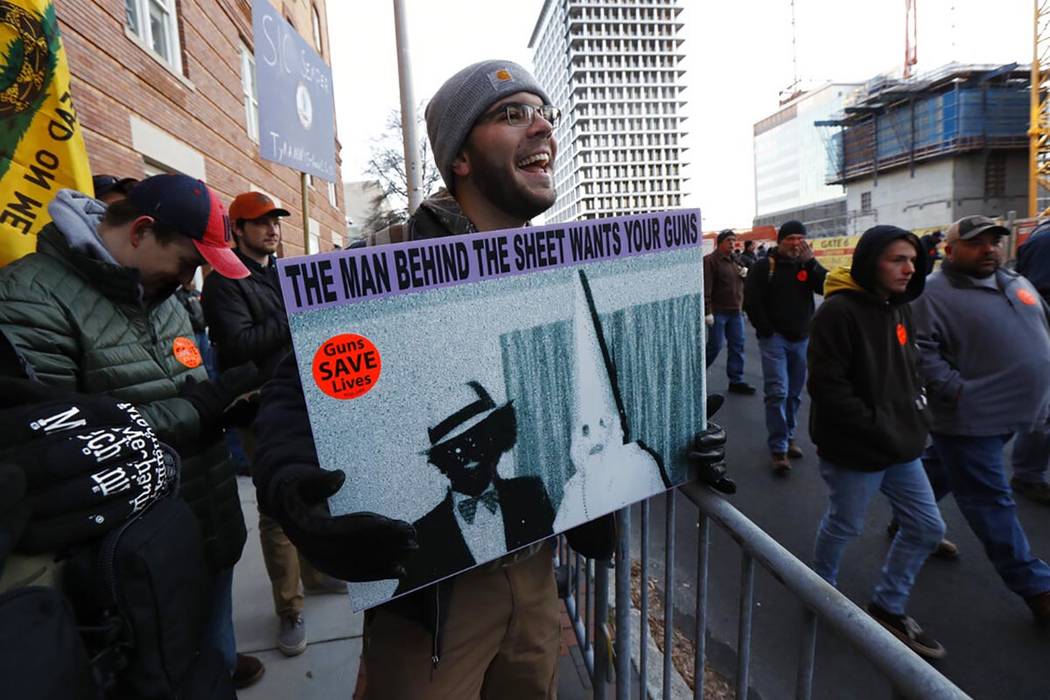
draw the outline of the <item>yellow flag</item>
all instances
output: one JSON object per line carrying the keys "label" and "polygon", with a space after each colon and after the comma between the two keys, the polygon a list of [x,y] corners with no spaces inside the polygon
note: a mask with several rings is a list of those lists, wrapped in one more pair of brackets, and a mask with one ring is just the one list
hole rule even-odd
{"label": "yellow flag", "polygon": [[50,221],[46,206],[60,188],[71,188],[92,193],[91,176],[81,130],[70,93],[70,77],[66,55],[62,46],[55,9],[51,0],[0,0],[0,157],[0,266],[35,250],[37,233]]}

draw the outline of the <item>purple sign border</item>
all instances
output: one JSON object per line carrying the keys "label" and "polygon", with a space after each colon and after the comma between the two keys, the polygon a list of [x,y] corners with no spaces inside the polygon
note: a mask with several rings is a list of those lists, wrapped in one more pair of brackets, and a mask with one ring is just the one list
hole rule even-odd
{"label": "purple sign border", "polygon": [[[700,209],[679,209],[621,217],[596,219],[437,238],[372,247],[341,250],[319,255],[295,257],[278,261],[278,275],[288,315],[422,291],[586,264],[702,246]],[[588,247],[573,244],[572,229],[588,229],[592,238]],[[585,256],[577,260],[576,252]]]}

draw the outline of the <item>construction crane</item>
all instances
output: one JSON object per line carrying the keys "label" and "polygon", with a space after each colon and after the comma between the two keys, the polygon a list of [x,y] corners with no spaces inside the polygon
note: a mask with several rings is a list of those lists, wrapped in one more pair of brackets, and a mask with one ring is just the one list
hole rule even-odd
{"label": "construction crane", "polygon": [[1040,190],[1050,191],[1050,123],[1047,101],[1050,84],[1050,0],[1033,0],[1034,20],[1033,39],[1033,59],[1031,64],[1029,150],[1028,217],[1042,217],[1049,213],[1045,201],[1041,202],[1039,198]]}
{"label": "construction crane", "polygon": [[905,52],[903,66],[903,79],[908,80],[912,74],[912,69],[917,63],[917,0],[905,0],[906,9],[905,24]]}

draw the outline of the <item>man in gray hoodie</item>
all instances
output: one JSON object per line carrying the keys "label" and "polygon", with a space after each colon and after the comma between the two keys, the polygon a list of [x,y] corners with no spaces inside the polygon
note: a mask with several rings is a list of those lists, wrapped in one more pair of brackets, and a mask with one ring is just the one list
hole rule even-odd
{"label": "man in gray hoodie", "polygon": [[1008,230],[985,217],[971,216],[952,224],[946,239],[946,263],[927,280],[926,292],[912,304],[923,373],[930,399],[933,445],[943,467],[945,483],[938,491],[941,496],[949,489],[1005,584],[1027,602],[1039,624],[1050,624],[1050,566],[1033,555],[1020,522],[1003,464],[1003,448],[1015,433],[1046,427],[1050,414],[1050,319],[1035,287],[1024,278],[1001,267],[1001,243]]}

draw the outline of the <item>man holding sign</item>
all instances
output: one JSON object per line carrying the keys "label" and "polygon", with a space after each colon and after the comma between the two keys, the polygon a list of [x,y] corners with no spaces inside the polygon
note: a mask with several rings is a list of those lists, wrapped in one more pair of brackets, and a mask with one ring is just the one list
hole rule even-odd
{"label": "man holding sign", "polygon": [[[367,669],[368,696],[406,698],[548,698],[555,694],[559,636],[559,609],[550,546],[540,541],[490,563],[423,588],[374,609],[368,619],[363,667]],[[560,115],[534,77],[518,65],[505,61],[485,61],[465,68],[447,81],[428,104],[426,119],[434,157],[448,189],[421,204],[397,237],[385,231],[380,240],[417,240],[520,227],[555,203],[553,164],[558,149],[552,130]],[[424,539],[411,524],[371,513],[354,513],[332,517],[325,512],[326,499],[341,489],[344,472],[320,470],[295,358],[289,354],[265,389],[256,430],[259,440],[255,474],[261,508],[278,519],[289,537],[304,555],[325,572],[350,582],[403,578],[412,560],[427,556]],[[568,532],[573,547],[587,556],[608,558],[614,545],[612,518],[604,517]],[[724,480],[724,433],[719,428],[697,443],[702,451],[693,463]],[[454,518],[503,516],[506,511],[487,500],[470,502],[453,494]],[[463,482],[461,470],[490,460],[474,459],[450,467],[443,450],[427,458]],[[474,403],[484,404],[477,418],[499,414],[476,387]],[[449,434],[431,436],[435,446],[446,445]],[[491,490],[473,488],[483,497]],[[465,419],[457,413],[457,429]]]}

